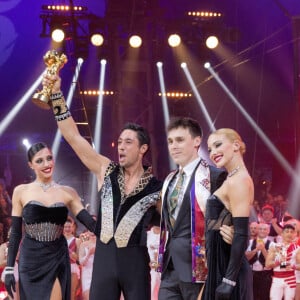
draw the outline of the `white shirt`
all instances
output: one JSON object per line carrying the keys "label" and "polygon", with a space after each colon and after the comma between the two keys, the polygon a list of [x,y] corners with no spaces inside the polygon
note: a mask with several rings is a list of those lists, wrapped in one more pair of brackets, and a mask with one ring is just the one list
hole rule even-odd
{"label": "white shirt", "polygon": [[183,168],[180,168],[178,173],[177,174],[175,179],[171,181],[170,188],[168,195],[168,200],[174,189],[176,185],[179,178],[180,171],[182,171],[185,173],[184,178],[183,187],[177,201],[177,205],[174,213],[173,216],[176,219],[180,210],[184,196],[185,192],[190,181],[192,175],[196,167],[200,161],[201,159],[199,156],[198,158],[191,162]]}

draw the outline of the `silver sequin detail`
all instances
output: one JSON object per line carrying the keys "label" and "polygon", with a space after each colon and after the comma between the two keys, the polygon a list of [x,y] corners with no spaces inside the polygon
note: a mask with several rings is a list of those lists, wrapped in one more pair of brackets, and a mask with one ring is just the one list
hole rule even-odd
{"label": "silver sequin detail", "polygon": [[42,222],[44,223],[25,224],[25,231],[27,235],[31,237],[31,238],[41,242],[48,242],[56,240],[62,236],[63,232],[63,225],[59,225],[48,222]]}
{"label": "silver sequin detail", "polygon": [[100,199],[102,199],[101,206],[101,227],[100,240],[105,244],[109,242],[113,236],[114,225],[113,224],[113,197],[111,185],[111,181],[109,176],[105,177],[103,185],[101,191]]}
{"label": "silver sequin detail", "polygon": [[160,191],[159,191],[146,196],[140,200],[134,205],[130,209],[122,219],[119,224],[115,233],[114,237],[118,248],[125,247],[127,246],[129,240],[131,235],[135,228],[142,218],[147,210],[152,206],[155,206],[160,196]]}

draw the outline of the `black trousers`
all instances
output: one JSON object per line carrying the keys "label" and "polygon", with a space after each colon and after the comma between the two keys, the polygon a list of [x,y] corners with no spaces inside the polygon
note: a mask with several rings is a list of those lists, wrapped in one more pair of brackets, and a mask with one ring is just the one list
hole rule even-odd
{"label": "black trousers", "polygon": [[180,281],[176,270],[170,268],[165,271],[163,278],[161,282],[158,296],[158,300],[196,300],[202,288],[204,283],[196,283],[184,282]]}
{"label": "black trousers", "polygon": [[149,261],[149,257],[147,247],[131,247],[117,248],[114,239],[107,244],[103,244],[98,237],[96,244],[96,249],[94,261],[90,295],[90,300],[119,300],[122,290],[125,300],[151,300],[151,283]]}
{"label": "black trousers", "polygon": [[270,298],[270,290],[272,282],[272,277],[273,271],[271,270],[266,270],[262,271],[253,271],[253,291],[254,299],[257,300],[269,300]]}

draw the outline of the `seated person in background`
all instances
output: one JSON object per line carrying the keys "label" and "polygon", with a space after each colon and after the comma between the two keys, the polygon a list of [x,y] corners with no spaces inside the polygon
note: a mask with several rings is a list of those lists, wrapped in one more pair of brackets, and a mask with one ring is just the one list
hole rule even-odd
{"label": "seated person in background", "polygon": [[147,243],[148,251],[150,258],[150,264],[151,272],[150,270],[151,280],[151,298],[152,300],[156,300],[158,298],[158,294],[160,283],[160,273],[156,271],[156,264],[158,257],[159,242],[160,232],[160,227],[158,226],[153,226],[147,233]]}
{"label": "seated person in background", "polygon": [[75,236],[74,232],[75,228],[74,224],[74,220],[69,216],[67,220],[64,225],[64,228],[63,233],[67,241],[68,245],[69,253],[71,268],[71,300],[75,300],[76,298],[76,292],[80,282],[80,271],[78,263],[77,265],[78,257],[78,253],[81,240]]}
{"label": "seated person in background", "polygon": [[250,235],[249,238],[251,240],[256,238],[257,237],[258,229],[258,223],[256,222],[251,222],[249,226]]}
{"label": "seated person in background", "polygon": [[292,224],[287,224],[283,227],[281,236],[283,241],[280,243],[271,243],[268,253],[266,261],[266,268],[273,268],[273,278],[271,287],[270,292],[270,300],[280,300],[284,297],[285,300],[293,300],[295,296],[296,284],[294,265],[291,260],[294,255],[299,251],[299,247],[293,241],[295,237],[295,229]]}
{"label": "seated person in background", "polygon": [[276,241],[277,236],[279,236],[280,235],[282,231],[282,227],[281,226],[276,218],[274,218],[274,208],[270,205],[266,205],[262,207],[261,213],[262,221],[270,225],[270,232],[268,238],[272,241]]}
{"label": "seated person in background", "polygon": [[270,286],[271,288],[273,269],[265,267],[265,260],[267,256],[269,247],[271,242],[268,238],[269,233],[270,229],[269,225],[265,223],[261,223],[257,225],[258,227],[258,232],[257,237],[249,241],[249,245],[245,253],[250,265],[251,265],[253,274],[253,294],[255,300],[269,300]]}
{"label": "seated person in background", "polygon": [[82,295],[82,299],[85,300],[89,300],[89,294],[92,276],[93,265],[96,243],[96,238],[95,234],[89,231],[88,231],[83,234],[82,235],[81,233],[82,241],[79,247],[79,262],[81,266],[81,277]]}

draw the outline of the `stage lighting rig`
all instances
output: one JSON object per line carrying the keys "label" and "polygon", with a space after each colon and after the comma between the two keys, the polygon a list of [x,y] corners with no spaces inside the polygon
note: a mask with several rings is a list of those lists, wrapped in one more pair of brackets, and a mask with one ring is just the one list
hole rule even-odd
{"label": "stage lighting rig", "polygon": [[[95,15],[87,11],[89,10],[85,6],[65,5],[42,5],[42,10],[40,17],[42,21],[42,31],[40,35],[41,37],[48,38],[52,37],[52,38],[57,44],[53,47],[60,48],[70,56],[74,55],[77,59],[79,57],[86,58],[88,53],[88,49],[92,32],[91,31],[90,24],[103,24],[102,18]],[[59,35],[58,39],[54,39],[53,30]],[[97,45],[101,45],[101,37],[98,35]],[[102,44],[103,42],[104,36],[102,36]]]}

